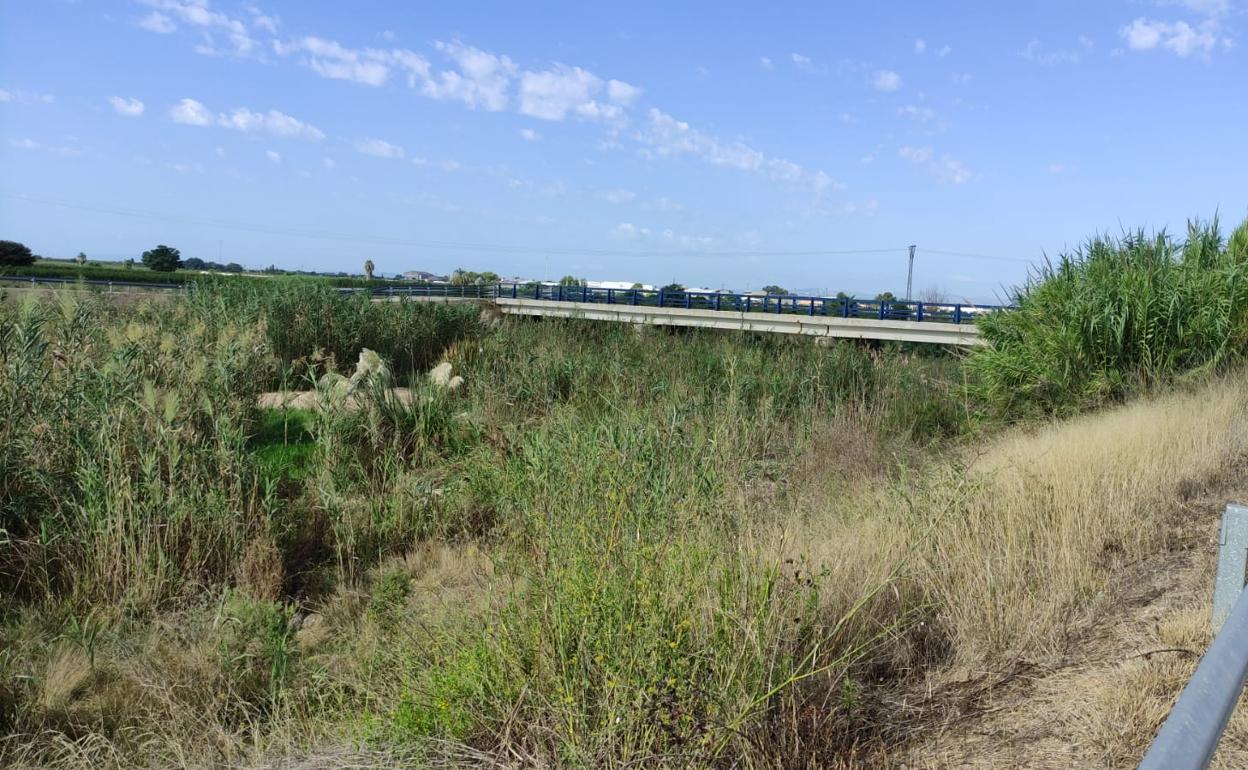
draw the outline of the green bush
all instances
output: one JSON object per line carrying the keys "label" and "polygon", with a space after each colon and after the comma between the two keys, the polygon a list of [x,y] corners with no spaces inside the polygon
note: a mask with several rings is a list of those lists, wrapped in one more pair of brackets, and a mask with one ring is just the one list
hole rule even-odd
{"label": "green bush", "polygon": [[1122,398],[1135,391],[1180,376],[1212,370],[1241,358],[1248,349],[1248,222],[1225,244],[1215,222],[1189,224],[1187,241],[1179,242],[1164,233],[1149,238],[1142,231],[1117,239],[1098,236],[1074,252],[1043,265],[1012,297],[1016,310],[990,315],[977,322],[987,346],[975,350],[967,361],[978,395],[999,415],[1068,413]]}

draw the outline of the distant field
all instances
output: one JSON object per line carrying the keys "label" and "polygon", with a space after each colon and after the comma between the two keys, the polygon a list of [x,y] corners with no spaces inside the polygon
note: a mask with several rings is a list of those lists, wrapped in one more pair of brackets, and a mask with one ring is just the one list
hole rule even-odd
{"label": "distant field", "polygon": [[[91,280],[163,283],[173,283],[182,284],[209,279],[248,281],[266,281],[278,276],[250,273],[237,274],[180,270],[170,273],[152,271],[138,264],[130,268],[114,262],[101,264],[88,262],[84,267],[70,261],[54,260],[41,260],[32,265],[19,267],[9,266],[0,267],[0,279],[20,276],[42,278],[65,278]],[[391,280],[369,280],[362,278],[309,275],[285,276],[319,282],[335,287],[396,286],[411,286],[415,282]]]}

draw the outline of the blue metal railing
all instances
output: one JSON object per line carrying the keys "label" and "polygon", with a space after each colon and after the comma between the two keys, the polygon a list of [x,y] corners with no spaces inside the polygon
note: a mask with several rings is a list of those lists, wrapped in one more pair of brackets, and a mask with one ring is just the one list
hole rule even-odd
{"label": "blue metal railing", "polygon": [[714,292],[594,288],[572,285],[502,283],[490,285],[418,285],[339,289],[345,292],[367,291],[374,296],[436,296],[493,299],[525,299],[582,303],[757,313],[959,324],[973,323],[975,319],[989,313],[1010,308],[997,305],[973,305],[957,303],[926,303],[917,301],[861,299],[850,297],[834,297],[746,294]]}

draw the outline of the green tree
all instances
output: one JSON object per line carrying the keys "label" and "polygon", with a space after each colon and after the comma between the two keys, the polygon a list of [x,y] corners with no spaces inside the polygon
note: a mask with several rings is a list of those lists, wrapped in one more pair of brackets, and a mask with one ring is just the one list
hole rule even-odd
{"label": "green tree", "polygon": [[364,271],[368,280],[373,280],[374,276],[375,265],[371,259],[365,261],[364,266]]}
{"label": "green tree", "polygon": [[136,261],[132,258],[128,258],[124,261],[124,265],[126,269],[133,269]]}
{"label": "green tree", "polygon": [[762,286],[762,291],[768,294],[781,295],[787,295],[789,292],[785,289],[777,285],[768,285],[763,287]]}
{"label": "green tree", "polygon": [[897,300],[893,293],[887,291],[879,294],[875,297],[875,301],[888,302],[893,302]]}
{"label": "green tree", "polygon": [[492,271],[484,271],[479,273],[477,283],[484,284],[497,284],[501,282],[501,277],[496,273]]}
{"label": "green tree", "polygon": [[566,275],[560,279],[559,284],[562,286],[582,286],[586,285],[585,279],[580,279],[570,275]]}
{"label": "green tree", "polygon": [[76,257],[76,261],[79,266],[85,266],[87,259],[87,255],[83,252],[80,251]]}
{"label": "green tree", "polygon": [[631,289],[636,290],[640,290],[644,288],[643,284],[638,282],[632,284]]}
{"label": "green tree", "polygon": [[852,299],[851,295],[850,295],[843,291],[838,291],[834,297],[839,300],[843,300]]}
{"label": "green tree", "polygon": [[681,292],[685,291],[685,287],[681,284],[673,282],[662,287],[660,291],[669,292]]}
{"label": "green tree", "polygon": [[16,241],[0,240],[0,266],[23,266],[33,264],[35,260],[35,256],[29,248],[23,244]]}
{"label": "green tree", "polygon": [[143,252],[141,257],[143,264],[151,270],[157,272],[175,272],[182,264],[179,250],[162,244],[150,250]]}

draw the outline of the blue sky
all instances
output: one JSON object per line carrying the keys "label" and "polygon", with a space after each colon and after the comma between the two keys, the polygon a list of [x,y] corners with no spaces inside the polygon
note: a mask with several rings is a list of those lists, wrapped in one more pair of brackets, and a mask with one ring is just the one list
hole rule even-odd
{"label": "blue sky", "polygon": [[245,2],[229,0],[0,0],[0,237],[21,240],[43,255],[123,258],[162,241],[200,258],[296,268],[356,271],[370,257],[379,271],[485,269],[533,278],[564,275],[745,289],[766,285],[862,293],[905,289],[905,246],[918,244],[914,286],[957,298],[988,299],[1025,276],[1028,262],[1079,243],[1090,234],[1139,227],[1181,229],[1187,219],[1220,213],[1228,226],[1248,215],[1246,9],[1234,0],[1008,3],[577,3]]}

